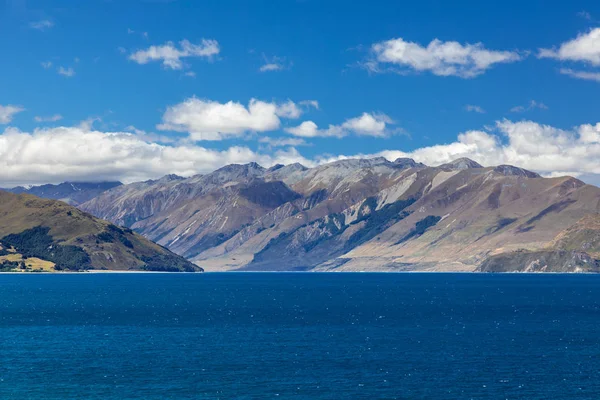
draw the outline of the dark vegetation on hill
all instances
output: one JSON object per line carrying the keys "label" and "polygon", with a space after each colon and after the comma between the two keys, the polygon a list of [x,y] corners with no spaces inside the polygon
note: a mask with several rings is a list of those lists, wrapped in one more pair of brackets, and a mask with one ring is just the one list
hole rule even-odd
{"label": "dark vegetation on hill", "polygon": [[53,240],[49,234],[50,228],[38,226],[34,228],[26,230],[20,233],[8,235],[0,239],[0,243],[4,247],[13,248],[24,257],[36,257],[55,263],[55,270],[84,270],[92,268],[91,260],[87,253],[81,248],[73,245],[62,245]]}
{"label": "dark vegetation on hill", "polygon": [[3,269],[15,269],[13,264],[9,267],[8,263],[18,259],[26,260],[35,258],[52,265],[52,269],[58,271],[64,270],[75,271],[94,269],[113,270],[166,271],[178,271],[193,272],[202,270],[185,259],[150,241],[128,228],[122,228],[92,216],[62,202],[43,199],[24,194],[19,195],[0,191],[0,258],[0,262],[5,264]]}

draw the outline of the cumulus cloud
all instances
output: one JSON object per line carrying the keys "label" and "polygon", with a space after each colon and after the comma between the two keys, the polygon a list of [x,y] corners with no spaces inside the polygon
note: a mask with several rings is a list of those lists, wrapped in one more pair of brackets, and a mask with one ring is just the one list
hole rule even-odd
{"label": "cumulus cloud", "polygon": [[466,105],[465,108],[466,111],[471,112],[482,113],[482,114],[486,112],[482,107],[475,105]]}
{"label": "cumulus cloud", "polygon": [[176,70],[180,70],[184,68],[184,64],[182,59],[192,57],[201,57],[211,59],[215,56],[220,53],[220,48],[219,44],[216,40],[202,39],[200,43],[194,44],[187,40],[183,40],[179,43],[179,47],[172,42],[167,42],[166,44],[158,46],[151,46],[144,50],[139,50],[129,55],[129,59],[139,64],[146,64],[153,61],[160,61],[165,68]]}
{"label": "cumulus cloud", "polygon": [[384,72],[388,66],[392,66],[393,70],[400,73],[406,73],[411,70],[417,72],[427,71],[439,76],[455,76],[463,78],[471,78],[480,75],[495,64],[502,63],[511,63],[521,60],[523,56],[516,51],[498,51],[486,49],[482,43],[470,44],[463,44],[453,41],[444,42],[435,38],[426,47],[414,42],[408,42],[401,38],[397,38],[373,44],[371,47],[372,59],[365,63],[365,67],[372,72]]}
{"label": "cumulus cloud", "polygon": [[388,125],[395,123],[388,116],[382,113],[365,113],[357,117],[349,119],[340,125],[330,125],[324,129],[320,129],[317,124],[312,121],[304,121],[298,126],[286,128],[285,131],[293,135],[301,137],[334,137],[341,138],[353,134],[362,136],[385,137],[391,134]]}
{"label": "cumulus cloud", "polygon": [[[110,180],[117,179],[127,182],[156,178],[169,173],[186,176],[208,172],[227,164],[257,162],[265,166],[298,162],[310,166],[345,158],[384,156],[391,161],[401,157],[409,157],[429,165],[438,165],[463,157],[469,157],[484,165],[510,164],[536,171],[546,176],[570,175],[583,177],[590,182],[600,184],[600,123],[580,125],[570,129],[562,129],[529,121],[514,122],[509,120],[497,121],[493,132],[474,130],[461,133],[454,142],[404,151],[391,149],[372,154],[318,156],[314,159],[306,159],[293,147],[265,153],[237,146],[222,150],[214,150],[189,143],[166,145],[146,140],[144,131],[128,132],[105,132],[77,127],[61,127],[37,129],[32,132],[24,132],[14,128],[7,128],[0,136],[0,188],[23,184],[55,183],[67,180]],[[277,139],[262,139],[260,142],[277,148]],[[297,146],[300,142],[282,142],[282,146]]]}
{"label": "cumulus cloud", "polygon": [[35,116],[34,119],[37,122],[55,122],[60,120],[63,119],[62,115],[58,114],[53,114],[55,115],[47,116]]}
{"label": "cumulus cloud", "polygon": [[125,132],[105,132],[82,129],[78,127],[57,127],[53,128],[36,129],[32,132],[24,132],[14,128],[7,128],[0,136],[0,186],[6,187],[23,184],[56,183],[67,180],[94,181],[118,179],[127,182],[156,178],[171,173],[185,176],[212,171],[226,164],[256,161],[265,166],[271,166],[278,163],[285,164],[297,162],[312,166],[312,161],[303,158],[293,147],[270,154],[264,154],[255,152],[246,147],[233,147],[223,150],[216,150],[188,144],[184,146],[170,146],[146,142],[133,133]]}
{"label": "cumulus cloud", "polygon": [[513,112],[518,113],[532,110],[536,109],[547,110],[548,108],[544,103],[535,101],[536,100],[531,100],[528,105],[525,106],[521,105],[510,108],[510,112]]}
{"label": "cumulus cloud", "polygon": [[600,66],[600,28],[590,29],[589,32],[580,34],[576,38],[561,44],[558,48],[546,49],[540,49],[538,53],[538,58],[552,58],[564,61],[575,61],[586,62],[595,66]]}
{"label": "cumulus cloud", "polygon": [[52,28],[55,24],[50,20],[42,20],[38,21],[30,22],[29,25],[30,28],[42,31]]}
{"label": "cumulus cloud", "polygon": [[23,107],[14,105],[8,105],[4,106],[0,105],[0,124],[7,124],[11,122],[13,118],[14,115],[25,110]]}
{"label": "cumulus cloud", "polygon": [[46,62],[41,62],[41,66],[45,69],[48,69],[52,67],[53,63],[50,61],[44,61]]}
{"label": "cumulus cloud", "polygon": [[[407,152],[396,150],[388,150],[366,156],[368,157],[383,156],[390,160],[394,160],[400,157],[408,157],[432,166],[443,164],[462,157],[467,157],[487,166],[509,164],[535,171],[545,176],[585,176],[588,181],[596,184],[600,184],[600,165],[597,161],[600,157],[600,123],[592,124],[585,124],[566,130],[530,121],[515,122],[508,120],[496,121],[495,131],[491,133],[477,130],[469,131],[459,134],[456,141],[449,143],[420,148]],[[334,159],[350,158],[346,156],[338,156]]]}
{"label": "cumulus cloud", "polygon": [[226,103],[220,103],[215,101],[199,99],[194,97],[168,108],[162,119],[162,123],[156,127],[160,130],[170,130],[180,132],[188,132],[191,139],[196,141],[207,140],[221,140],[234,137],[238,137],[248,132],[264,132],[279,129],[282,118],[292,119],[297,118],[302,114],[302,110],[294,102],[290,101],[283,103],[266,102],[255,99],[251,99],[247,107],[239,102],[230,101]]}

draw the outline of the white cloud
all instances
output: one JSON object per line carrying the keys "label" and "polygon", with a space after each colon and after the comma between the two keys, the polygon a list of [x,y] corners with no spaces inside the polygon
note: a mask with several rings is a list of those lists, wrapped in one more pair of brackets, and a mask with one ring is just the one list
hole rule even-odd
{"label": "white cloud", "polygon": [[280,64],[274,63],[268,63],[263,65],[259,68],[260,73],[261,72],[278,71],[280,71],[284,69],[284,66]]}
{"label": "white cloud", "polygon": [[570,76],[574,78],[586,80],[590,80],[598,82],[600,82],[600,72],[580,71],[578,71],[570,69],[563,68],[558,71],[562,74]]}
{"label": "white cloud", "polygon": [[255,99],[251,99],[247,107],[240,103],[231,101],[224,103],[208,100],[199,99],[194,97],[168,108],[163,117],[163,123],[156,127],[160,130],[170,130],[180,132],[189,132],[191,140],[221,140],[233,137],[238,137],[248,132],[263,132],[277,130],[281,124],[280,118],[298,118],[302,111],[291,101],[279,104],[266,102]]}
{"label": "white cloud", "polygon": [[103,120],[99,117],[90,117],[84,120],[83,120],[77,125],[77,129],[84,131],[91,131],[93,127],[96,122],[100,122]]}
{"label": "white cloud", "polygon": [[287,102],[277,105],[276,113],[279,117],[293,119],[299,118],[302,114],[302,111],[293,101],[289,100]]}
{"label": "white cloud", "polygon": [[139,64],[146,64],[152,61],[161,61],[164,67],[176,70],[183,69],[184,65],[182,59],[192,57],[202,57],[210,59],[219,54],[220,50],[219,43],[215,40],[202,39],[199,44],[194,44],[187,40],[182,40],[177,47],[172,41],[160,46],[150,46],[148,49],[136,51],[129,56],[129,59]]}
{"label": "white cloud", "polygon": [[349,135],[353,133],[362,136],[385,137],[391,133],[387,126],[394,123],[387,115],[380,113],[365,113],[357,117],[349,119],[340,125],[330,125],[325,129],[319,129],[317,124],[312,121],[304,121],[298,126],[286,128],[285,131],[293,135],[301,137],[334,137],[341,138]]}
{"label": "white cloud", "polygon": [[[600,165],[597,161],[600,157],[600,123],[582,125],[566,130],[530,121],[513,122],[509,120],[496,121],[496,133],[492,133],[474,130],[459,134],[457,140],[451,143],[419,148],[413,151],[388,150],[365,156],[369,157],[382,156],[390,160],[394,160],[400,157],[408,157],[432,166],[439,165],[463,157],[468,157],[486,166],[509,164],[535,171],[545,176],[585,176],[588,181],[600,184]],[[345,156],[338,156],[327,160],[349,158]]]}
{"label": "white cloud", "polygon": [[510,108],[510,112],[520,113],[521,112],[529,111],[535,109],[547,110],[548,108],[544,103],[535,101],[536,100],[531,100],[527,106],[523,106],[521,105]]}
{"label": "white cloud", "polygon": [[53,114],[55,115],[47,116],[35,116],[34,119],[37,122],[55,122],[60,120],[63,119],[62,115],[58,114]]}
{"label": "white cloud", "polygon": [[48,69],[52,67],[53,63],[50,61],[44,61],[46,62],[41,62],[41,66],[45,69]]}
{"label": "white cloud", "polygon": [[[14,128],[7,128],[0,136],[0,187],[22,184],[56,183],[68,180],[108,180],[117,179],[127,182],[156,178],[169,173],[187,176],[199,173],[205,173],[230,163],[257,162],[267,167],[278,163],[285,164],[296,162],[309,166],[344,158],[384,156],[391,161],[399,157],[409,157],[429,165],[439,165],[461,157],[469,157],[484,165],[510,164],[536,171],[546,176],[575,175],[600,184],[600,123],[580,125],[566,130],[530,121],[515,122],[503,120],[497,122],[493,133],[475,130],[461,133],[454,142],[419,148],[413,151],[387,150],[374,154],[346,156],[342,155],[306,159],[293,147],[271,153],[255,152],[246,147],[233,147],[222,150],[214,150],[188,143],[169,146],[147,141],[146,132],[129,127],[136,132],[104,132],[76,127],[62,127],[37,129],[32,132],[24,132]],[[274,147],[278,145],[275,138],[272,142],[262,137],[261,142]],[[286,144],[282,146],[293,146],[302,143]]]}
{"label": "white cloud", "polygon": [[0,105],[0,124],[7,124],[11,122],[13,118],[14,115],[25,110],[23,107],[19,106],[12,105],[8,105],[4,106]]}
{"label": "white cloud", "polygon": [[263,54],[263,58],[264,62],[262,66],[259,69],[260,72],[269,72],[280,71],[285,70],[291,68],[292,64],[291,62],[287,62],[285,57],[274,56],[270,58]]}
{"label": "white cloud", "polygon": [[293,135],[301,137],[323,137],[340,136],[334,134],[333,125],[329,125],[330,129],[320,130],[317,124],[312,121],[303,121],[300,125],[293,127],[289,127],[284,130]]}
{"label": "white cloud", "polygon": [[386,115],[381,113],[379,114],[375,114],[363,113],[361,116],[354,118],[348,120],[342,124],[342,128],[360,135],[371,136],[377,136],[379,137],[386,136],[386,124],[393,124],[393,121]]}
{"label": "white cloud", "polygon": [[66,68],[62,66],[60,66],[57,71],[57,73],[66,77],[73,77],[75,74],[75,70],[71,67]]}
{"label": "white cloud", "polygon": [[481,107],[476,105],[466,105],[465,108],[466,111],[471,112],[481,113],[482,114],[487,112]]}
{"label": "white cloud", "polygon": [[233,147],[223,150],[216,150],[188,144],[180,146],[169,146],[146,142],[134,134],[126,132],[105,132],[85,130],[75,127],[58,127],[45,129],[37,129],[32,132],[23,132],[15,128],[7,128],[0,136],[0,186],[7,187],[22,184],[57,183],[68,180],[90,180],[94,181],[118,179],[127,182],[156,178],[171,173],[185,176],[212,171],[224,165],[235,163],[244,163],[255,161],[266,167],[279,163],[284,164],[299,162],[308,165],[313,165],[311,161],[304,158],[293,148],[277,151],[272,154],[264,154],[255,152],[246,147]]}
{"label": "white cloud", "polygon": [[30,22],[29,26],[30,28],[42,31],[52,28],[54,25],[53,21],[47,20],[42,20],[38,21]]}
{"label": "white cloud", "polygon": [[500,63],[512,63],[522,59],[522,55],[514,51],[500,51],[488,50],[480,43],[464,45],[454,41],[444,42],[434,38],[425,48],[417,43],[405,41],[401,37],[373,44],[370,48],[374,58],[365,63],[366,68],[373,72],[382,72],[387,65],[392,65],[400,73],[406,73],[409,69],[417,72],[428,71],[439,76],[457,76],[463,78],[470,78],[480,75],[495,64]]}
{"label": "white cloud", "polygon": [[538,58],[552,58],[564,61],[575,61],[586,62],[595,66],[600,66],[600,28],[595,28],[586,33],[580,34],[576,38],[561,44],[558,48],[548,49],[540,49],[538,53]]}

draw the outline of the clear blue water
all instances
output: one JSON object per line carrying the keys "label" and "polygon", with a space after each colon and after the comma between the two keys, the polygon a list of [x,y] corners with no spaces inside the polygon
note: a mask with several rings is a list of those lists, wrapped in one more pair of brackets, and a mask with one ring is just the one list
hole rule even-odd
{"label": "clear blue water", "polygon": [[566,399],[600,399],[600,276],[581,275],[387,274],[233,274],[127,274],[0,275],[0,399],[272,399]]}

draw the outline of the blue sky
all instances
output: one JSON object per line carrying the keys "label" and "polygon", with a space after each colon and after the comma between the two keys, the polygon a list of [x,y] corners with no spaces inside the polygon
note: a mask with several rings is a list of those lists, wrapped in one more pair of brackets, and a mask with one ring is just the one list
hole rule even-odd
{"label": "blue sky", "polygon": [[[600,3],[585,1],[555,4],[539,1],[472,2],[320,1],[125,1],[40,1],[8,0],[0,5],[0,48],[4,57],[0,67],[0,105],[8,117],[0,118],[0,154],[11,151],[12,167],[0,174],[0,184],[76,179],[141,179],[169,172],[188,174],[207,171],[227,162],[255,160],[265,163],[300,161],[309,164],[346,155],[409,155],[431,164],[466,154],[485,164],[511,162],[551,175],[570,173],[595,182],[598,172],[591,157],[582,168],[576,154],[599,143],[583,139],[582,125],[596,127],[599,112],[600,40],[592,35],[600,24]],[[69,159],[72,150],[60,140],[85,140],[75,148],[84,153],[95,148],[90,132],[107,135],[129,132],[152,148],[131,142],[97,146],[106,151],[124,150],[121,157],[141,158],[127,166],[117,157],[100,156],[95,164]],[[475,65],[454,62],[487,50],[504,61]],[[161,154],[175,149],[185,162],[185,148],[209,160],[204,163],[191,159],[180,165]],[[174,64],[150,57],[151,46],[180,53]],[[414,53],[400,55],[383,51],[408,42]],[[265,104],[256,115],[244,115],[252,98]],[[39,169],[21,165],[42,158]],[[42,142],[56,153],[40,155]],[[437,50],[427,48],[434,39],[440,40]],[[145,167],[144,156],[160,165]],[[564,151],[572,153],[568,162],[559,158]],[[579,37],[581,41],[564,48],[560,46]],[[488,138],[493,138],[492,151],[485,150]],[[234,111],[220,107],[232,101]],[[281,111],[285,103],[294,110]],[[21,153],[13,154],[17,142]]]}

